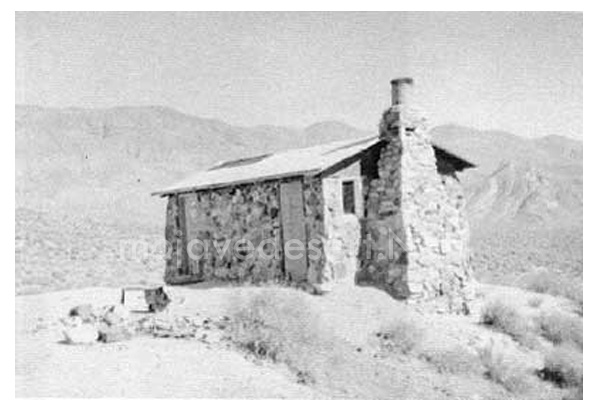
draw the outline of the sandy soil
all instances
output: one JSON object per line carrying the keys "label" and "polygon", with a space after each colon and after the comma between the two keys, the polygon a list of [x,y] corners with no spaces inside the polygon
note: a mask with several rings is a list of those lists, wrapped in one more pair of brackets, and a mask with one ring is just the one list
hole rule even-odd
{"label": "sandy soil", "polygon": [[[72,307],[84,303],[100,306],[118,304],[120,297],[120,288],[89,288],[16,297],[16,396],[21,397],[167,397],[234,398],[429,398],[443,399],[508,398],[512,396],[501,387],[481,377],[440,374],[424,361],[408,357],[390,365],[385,363],[384,369],[400,376],[397,380],[400,385],[361,390],[357,393],[342,389],[299,384],[296,376],[284,365],[256,361],[222,342],[217,334],[206,341],[136,337],[131,340],[111,344],[69,345],[63,343],[60,321]],[[513,342],[507,336],[482,327],[474,317],[411,313],[402,305],[376,289],[358,288],[347,292],[339,291],[323,297],[305,296],[320,314],[327,329],[352,347],[363,347],[366,353],[373,346],[372,336],[385,323],[400,315],[414,315],[428,330],[422,349],[460,345],[474,351],[492,339],[513,346]],[[182,315],[216,319],[222,317],[232,302],[264,291],[260,288],[202,288],[166,287],[173,301],[164,315],[177,317]],[[511,288],[494,286],[482,288],[481,295],[485,300],[506,298],[521,302],[522,309],[535,310],[526,304],[532,293]],[[520,351],[521,361],[534,369],[543,360],[537,351]],[[544,296],[543,308],[570,309],[566,300]],[[550,392],[550,397],[560,393]]]}
{"label": "sandy soil", "polygon": [[[137,338],[122,343],[86,345],[69,345],[61,343],[62,338],[57,321],[75,305],[85,302],[100,306],[119,302],[119,289],[96,288],[18,297],[16,304],[17,325],[16,346],[16,396],[21,397],[190,397],[213,398],[317,398],[318,394],[308,387],[294,383],[285,368],[269,364],[258,365],[234,351],[186,340]],[[207,315],[218,311],[219,293],[215,290],[213,299],[202,304]]]}

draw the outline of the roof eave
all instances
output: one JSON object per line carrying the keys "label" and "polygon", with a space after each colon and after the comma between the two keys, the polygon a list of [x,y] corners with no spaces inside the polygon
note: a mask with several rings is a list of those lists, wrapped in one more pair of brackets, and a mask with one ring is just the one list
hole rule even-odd
{"label": "roof eave", "polygon": [[469,168],[476,168],[477,165],[465,159],[461,156],[454,153],[446,148],[441,146],[437,144],[432,144],[435,151],[442,153],[452,160],[456,166],[456,171],[462,171]]}
{"label": "roof eave", "polygon": [[233,182],[227,182],[202,185],[198,185],[168,190],[164,190],[153,192],[152,191],[151,196],[158,196],[162,197],[172,195],[203,191],[235,186],[252,184],[297,177],[312,176],[319,174],[325,170],[319,168],[300,172],[286,173],[244,180],[237,180]]}

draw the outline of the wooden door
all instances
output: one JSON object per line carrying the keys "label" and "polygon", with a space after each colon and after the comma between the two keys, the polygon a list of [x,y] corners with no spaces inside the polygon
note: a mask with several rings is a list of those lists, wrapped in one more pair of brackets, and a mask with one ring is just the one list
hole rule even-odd
{"label": "wooden door", "polygon": [[[297,283],[307,280],[308,265],[307,256],[306,231],[304,217],[304,204],[302,182],[299,180],[281,183],[280,190],[281,216],[283,248],[284,254],[284,268],[287,278]],[[300,243],[303,249],[298,251]]]}
{"label": "wooden door", "polygon": [[177,227],[178,237],[173,245],[174,247],[174,256],[176,260],[176,271],[169,278],[167,283],[172,284],[182,284],[198,282],[203,279],[202,266],[203,260],[196,258],[190,258],[187,247],[189,242],[199,237],[198,228],[198,217],[197,197],[196,193],[177,195]]}

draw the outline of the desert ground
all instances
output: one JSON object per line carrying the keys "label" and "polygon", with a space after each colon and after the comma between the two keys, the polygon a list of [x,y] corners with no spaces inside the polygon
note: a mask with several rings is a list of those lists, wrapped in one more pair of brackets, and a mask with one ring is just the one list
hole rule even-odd
{"label": "desert ground", "polygon": [[[268,287],[261,288],[221,287],[212,288],[172,287],[166,289],[174,301],[164,312],[156,314],[132,314],[126,321],[136,323],[149,316],[157,319],[170,334],[139,334],[128,340],[113,343],[65,344],[61,321],[72,307],[84,302],[99,307],[118,303],[121,291],[116,288],[90,288],[17,297],[17,397],[173,397],[233,398],[490,399],[529,398],[558,399],[580,397],[582,374],[582,324],[575,304],[567,299],[497,286],[484,286],[479,290],[482,304],[503,304],[494,321],[484,325],[478,317],[422,313],[372,288],[349,288],[335,291],[327,296],[312,296],[297,290]],[[538,376],[539,371],[551,365],[550,361],[562,361],[552,367],[568,367],[568,381],[559,385]],[[553,342],[557,337],[567,348],[557,352]]]}

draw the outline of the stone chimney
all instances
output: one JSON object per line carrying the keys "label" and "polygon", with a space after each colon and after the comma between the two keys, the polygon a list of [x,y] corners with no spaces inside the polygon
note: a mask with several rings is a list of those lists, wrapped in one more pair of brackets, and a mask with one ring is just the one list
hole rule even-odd
{"label": "stone chimney", "polygon": [[[446,189],[446,184],[437,171],[435,152],[429,140],[425,119],[411,104],[414,81],[405,77],[391,80],[391,107],[384,112],[379,127],[379,138],[387,143],[381,150],[378,166],[378,178],[369,182],[367,201],[367,209],[375,211],[366,217],[364,231],[372,239],[375,258],[368,261],[362,259],[359,277],[384,289],[397,298],[406,299],[410,302],[431,303],[437,310],[465,313],[470,313],[468,284],[471,278],[467,245],[467,232],[464,228],[465,220]],[[388,248],[390,243],[394,244],[393,249]]]}
{"label": "stone chimney", "polygon": [[425,120],[417,111],[413,106],[412,101],[414,82],[412,78],[406,77],[402,77],[391,80],[391,107],[383,113],[383,117],[380,126],[380,135],[381,139],[390,141],[400,136],[398,134],[403,131],[399,126],[400,118],[404,125],[408,130],[413,130],[418,126],[420,127],[425,126]]}
{"label": "stone chimney", "polygon": [[413,83],[413,79],[408,77],[404,77],[402,78],[398,78],[391,80],[391,84],[392,88],[391,93],[391,106],[400,105],[408,105],[411,96]]}

